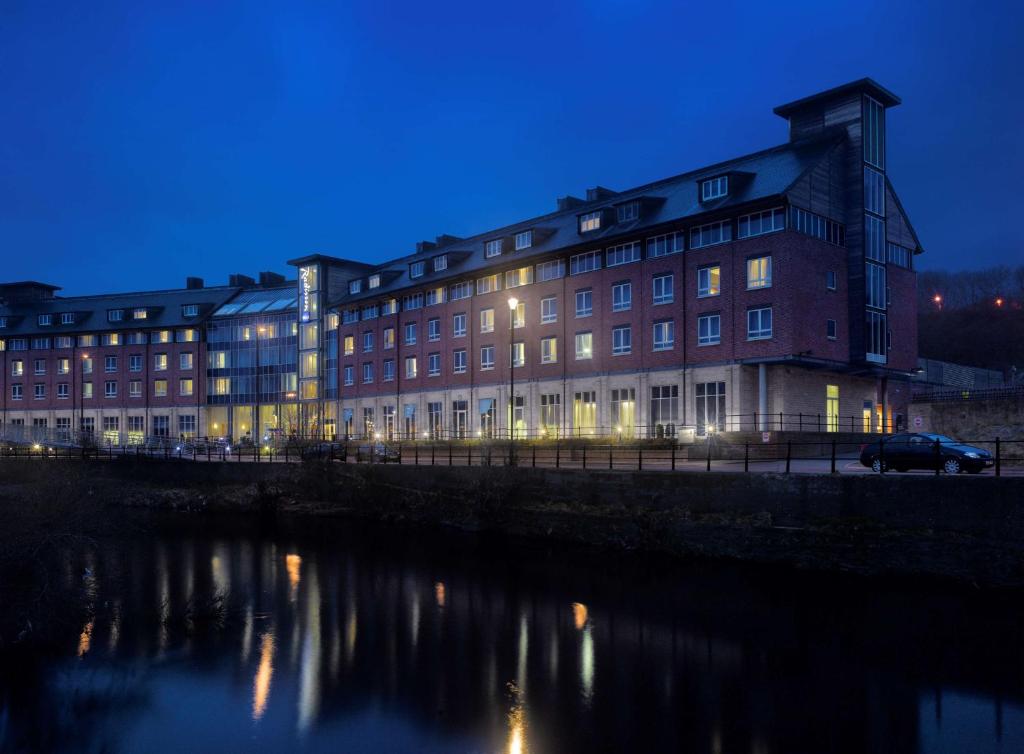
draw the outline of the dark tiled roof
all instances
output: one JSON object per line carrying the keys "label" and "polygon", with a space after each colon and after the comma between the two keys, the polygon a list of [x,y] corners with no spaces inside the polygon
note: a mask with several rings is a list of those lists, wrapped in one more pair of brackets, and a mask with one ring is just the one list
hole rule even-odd
{"label": "dark tiled roof", "polygon": [[[819,162],[843,136],[840,132],[830,132],[815,138],[789,143],[658,181],[560,211],[442,245],[423,252],[402,257],[376,267],[377,271],[392,273],[381,287],[342,297],[329,303],[331,309],[378,298],[412,287],[429,287],[433,281],[448,281],[462,276],[469,277],[491,268],[499,269],[562,249],[591,244],[598,248],[604,247],[612,239],[626,241],[671,222],[713,213],[784,194],[805,172]],[[636,221],[611,226],[582,236],[578,233],[577,217],[581,214],[616,205],[635,198],[650,198],[648,212]],[[537,245],[520,251],[505,251],[497,258],[484,258],[484,245],[487,240],[512,237],[516,232],[532,229],[544,230]],[[701,203],[698,199],[698,181],[727,173],[748,174],[720,201]],[[444,253],[465,255],[463,259],[439,273],[431,273],[429,259]],[[414,279],[409,276],[409,263],[428,261],[426,274]]]}
{"label": "dark tiled roof", "polygon": [[[223,286],[193,289],[182,289],[46,299],[20,302],[12,306],[0,306],[0,316],[8,316],[8,326],[0,329],[0,338],[40,336],[52,336],[77,333],[97,333],[106,331],[149,330],[194,326],[203,321],[214,310],[239,292],[240,288]],[[124,320],[116,322],[108,322],[107,313],[111,309],[125,309]],[[195,317],[183,317],[182,306],[187,304],[199,304],[199,314]],[[132,320],[131,309],[146,307],[149,312],[145,320]],[[60,325],[60,313],[72,312],[76,315],[74,324]],[[38,326],[38,314],[53,314],[53,325]]]}
{"label": "dark tiled roof", "polygon": [[857,92],[866,93],[886,107],[891,107],[901,104],[900,98],[870,78],[863,78],[833,88],[774,108],[773,112],[782,117],[786,117],[795,112],[824,101],[834,99]]}

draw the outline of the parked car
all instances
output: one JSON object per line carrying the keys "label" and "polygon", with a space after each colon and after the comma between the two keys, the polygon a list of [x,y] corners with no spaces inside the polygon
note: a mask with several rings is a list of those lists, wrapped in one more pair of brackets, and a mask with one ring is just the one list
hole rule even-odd
{"label": "parked car", "polygon": [[358,455],[365,460],[371,460],[377,462],[395,462],[400,460],[400,454],[397,448],[382,442],[377,442],[370,444],[365,444],[358,447]]}
{"label": "parked car", "polygon": [[954,474],[964,471],[975,474],[993,465],[994,461],[990,451],[961,443],[946,436],[929,433],[901,433],[886,438],[876,441],[863,446],[860,458],[861,464],[877,472],[892,470],[900,472],[912,469],[926,469],[933,470],[937,467],[947,473]]}

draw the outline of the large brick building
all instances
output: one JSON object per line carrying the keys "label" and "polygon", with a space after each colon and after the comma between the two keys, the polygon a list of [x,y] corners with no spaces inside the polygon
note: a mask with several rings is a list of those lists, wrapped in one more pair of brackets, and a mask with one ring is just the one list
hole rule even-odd
{"label": "large brick building", "polygon": [[[51,286],[25,282],[0,287],[0,338],[4,343],[4,420],[64,427],[123,431],[235,437],[276,430],[311,434],[465,437],[508,434],[510,424],[523,436],[684,434],[770,427],[875,430],[898,423],[917,356],[914,258],[922,249],[885,172],[885,115],[900,100],[873,81],[861,80],[776,108],[789,124],[789,140],[776,147],[621,192],[598,187],[558,200],[557,211],[468,238],[445,236],[418,244],[415,253],[377,266],[317,254],[295,259],[296,281],[264,273],[259,282],[235,275],[230,286],[112,296],[59,298]],[[90,380],[77,368],[92,358]]]}

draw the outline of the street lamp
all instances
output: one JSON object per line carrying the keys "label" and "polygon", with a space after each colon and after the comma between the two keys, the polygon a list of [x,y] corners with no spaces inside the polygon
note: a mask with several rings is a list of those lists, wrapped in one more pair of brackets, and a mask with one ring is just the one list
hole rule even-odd
{"label": "street lamp", "polygon": [[515,353],[514,333],[515,319],[519,302],[517,298],[509,297],[508,302],[510,312],[509,327],[510,364],[509,371],[510,382],[509,403],[509,430],[510,434],[509,461],[510,466],[516,466],[515,451],[515,406],[514,383]]}

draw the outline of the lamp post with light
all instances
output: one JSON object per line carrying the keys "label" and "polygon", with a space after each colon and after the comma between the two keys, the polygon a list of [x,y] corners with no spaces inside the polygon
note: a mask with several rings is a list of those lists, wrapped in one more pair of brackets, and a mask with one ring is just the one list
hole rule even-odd
{"label": "lamp post with light", "polygon": [[262,444],[263,440],[263,435],[262,422],[260,414],[260,372],[261,368],[260,349],[260,341],[267,328],[260,324],[256,329],[256,363],[255,386],[255,415],[253,425],[255,429],[255,435],[254,440],[257,445]]}
{"label": "lamp post with light", "polygon": [[508,302],[510,312],[509,341],[510,364],[509,371],[510,382],[509,403],[509,431],[510,435],[509,456],[509,466],[516,466],[515,449],[515,405],[514,382],[515,354],[514,332],[515,320],[518,304],[517,298],[509,297]]}
{"label": "lamp post with light", "polygon": [[[72,407],[72,419],[71,438],[81,437],[81,416],[76,421],[76,405],[80,416],[82,411],[81,406],[78,406],[80,388],[76,383],[76,378],[78,359],[75,355],[75,346],[72,350],[71,368],[72,372],[71,377]],[[89,354],[85,352],[79,355],[83,362],[88,359]],[[83,400],[85,396],[81,396]]]}

